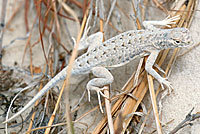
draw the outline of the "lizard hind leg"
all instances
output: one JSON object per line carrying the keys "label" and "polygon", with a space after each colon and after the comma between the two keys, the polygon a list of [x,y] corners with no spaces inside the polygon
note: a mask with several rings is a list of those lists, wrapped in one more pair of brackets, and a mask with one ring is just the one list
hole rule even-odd
{"label": "lizard hind leg", "polygon": [[106,98],[109,99],[109,97],[108,97],[101,92],[106,88],[102,88],[106,85],[110,85],[113,81],[114,79],[112,75],[106,68],[102,67],[95,67],[91,69],[92,72],[94,76],[98,77],[96,78],[95,78],[89,81],[87,85],[88,94],[88,98],[90,102],[90,90],[93,90],[97,92],[98,100],[101,112],[103,113],[103,110],[101,104],[100,95],[101,95]]}

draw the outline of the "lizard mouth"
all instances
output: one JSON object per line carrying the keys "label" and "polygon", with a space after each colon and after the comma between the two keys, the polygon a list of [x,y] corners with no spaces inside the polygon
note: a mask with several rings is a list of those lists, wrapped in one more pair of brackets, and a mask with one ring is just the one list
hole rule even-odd
{"label": "lizard mouth", "polygon": [[185,47],[183,48],[190,46],[191,46],[192,42],[187,42],[189,43],[184,43],[179,47]]}

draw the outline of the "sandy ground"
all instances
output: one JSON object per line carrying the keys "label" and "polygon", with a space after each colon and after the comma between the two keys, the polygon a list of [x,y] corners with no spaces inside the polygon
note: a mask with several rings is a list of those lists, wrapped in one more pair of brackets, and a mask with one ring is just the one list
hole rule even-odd
{"label": "sandy ground", "polygon": [[[199,60],[200,52],[199,54],[200,47],[197,47],[188,53],[182,56],[178,57],[173,67],[169,80],[173,84],[174,90],[171,95],[166,97],[163,101],[163,106],[161,118],[162,122],[166,123],[172,120],[174,120],[163,129],[164,133],[166,133],[173,129],[177,124],[181,122],[193,107],[194,107],[193,113],[199,112],[200,106],[200,67],[200,58]],[[21,40],[19,41],[15,41],[11,47],[5,49],[3,57],[3,65],[10,66],[14,66],[15,62],[17,62],[19,67],[27,69],[29,65],[29,54],[26,54],[25,59],[23,65],[22,62],[23,53],[25,48],[26,40]],[[21,10],[14,19],[7,30],[5,32],[3,43],[5,45],[10,43],[10,41],[18,37],[25,37],[25,31],[23,14],[24,10]],[[129,64],[128,66],[119,68],[112,71],[115,81],[112,88],[116,89],[120,89],[135,69],[138,61]],[[89,79],[87,76],[87,80],[80,84],[77,90],[77,85],[75,83],[81,79],[85,79],[85,77],[81,77],[77,78],[72,78],[72,89],[76,89],[71,91],[71,100],[72,104],[76,102],[81,96],[84,91],[84,87]],[[198,35],[199,37],[200,17],[200,12],[195,10],[195,16],[190,29],[196,45],[199,41]],[[33,66],[44,66],[45,61],[40,44],[33,48]],[[133,20],[129,20],[124,16],[117,16],[117,11],[114,11],[114,16],[119,18],[117,22],[118,27],[121,31],[125,31],[130,29],[134,29],[134,25],[129,23]],[[200,123],[198,119],[192,126],[186,127],[178,132],[178,134],[198,134],[200,131]],[[164,18],[160,10],[154,8],[155,12],[149,13],[150,18],[157,19]],[[92,93],[92,101],[91,105],[87,105],[80,113],[94,106],[98,104],[95,93]],[[8,4],[7,11],[7,20],[11,15],[13,10],[15,6],[12,1]],[[127,6],[126,2],[119,2],[122,7],[121,8],[125,7],[124,10],[129,14],[131,6]],[[111,37],[117,33],[109,30],[111,29],[107,29],[106,36],[107,38]],[[37,40],[39,35],[36,28],[33,35],[32,41]],[[87,117],[84,121],[90,121],[95,114],[94,112],[91,116]],[[31,22],[35,16],[34,13],[32,18],[30,17]],[[75,35],[75,30],[71,30],[73,35]],[[12,129],[8,132],[13,132],[16,130]],[[153,115],[149,120],[154,120]],[[4,120],[4,119],[0,117],[0,122]],[[197,9],[200,9],[200,5],[198,5]],[[87,101],[86,95],[85,97],[84,101]],[[1,129],[0,133],[5,133]],[[181,50],[183,53],[186,49]],[[80,131],[84,126],[80,127]],[[73,26],[73,23],[70,24]]]}

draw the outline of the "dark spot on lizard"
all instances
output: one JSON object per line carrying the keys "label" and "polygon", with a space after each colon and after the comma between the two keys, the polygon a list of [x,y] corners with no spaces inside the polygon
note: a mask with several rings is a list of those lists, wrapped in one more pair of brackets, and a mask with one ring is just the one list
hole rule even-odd
{"label": "dark spot on lizard", "polygon": [[96,52],[98,50],[95,48],[94,47],[93,52]]}
{"label": "dark spot on lizard", "polygon": [[164,33],[163,36],[163,37],[167,37],[168,33]]}
{"label": "dark spot on lizard", "polygon": [[134,38],[134,42],[137,42],[137,40],[138,39]]}
{"label": "dark spot on lizard", "polygon": [[126,43],[122,43],[122,47],[125,47],[126,49],[130,48],[126,45],[124,44]]}
{"label": "dark spot on lizard", "polygon": [[131,41],[129,39],[128,42],[129,46],[131,43]]}

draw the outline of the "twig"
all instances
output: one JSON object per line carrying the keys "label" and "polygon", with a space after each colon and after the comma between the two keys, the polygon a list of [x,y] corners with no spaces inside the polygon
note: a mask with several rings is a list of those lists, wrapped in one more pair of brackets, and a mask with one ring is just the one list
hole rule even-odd
{"label": "twig", "polygon": [[4,49],[8,48],[14,44],[16,42],[14,41],[25,40],[29,37],[30,33],[29,31],[27,34],[26,32],[26,35],[21,37],[17,37],[12,40],[7,44],[2,47]]}
{"label": "twig", "polygon": [[188,125],[192,125],[192,123],[190,123],[196,119],[200,118],[200,113],[195,114],[191,114],[194,109],[193,107],[192,110],[187,114],[185,119],[180,123],[179,122],[178,126],[173,129],[169,134],[174,134],[184,127]]}
{"label": "twig", "polygon": [[[30,123],[29,124],[28,130],[26,131],[30,131],[32,127],[35,116],[36,112],[33,112]],[[34,106],[37,106],[39,104],[39,100],[37,100]],[[39,92],[42,88],[42,84],[40,84]],[[29,134],[30,134],[30,133],[29,132]]]}
{"label": "twig", "polygon": [[34,131],[46,128],[56,127],[59,126],[66,125],[66,123],[57,123],[59,124],[55,124],[50,126],[44,126],[32,129],[32,130],[26,132],[26,134],[30,133]]}
{"label": "twig", "polygon": [[105,23],[104,27],[106,27],[109,21],[112,14],[114,8],[117,0],[113,0],[111,6],[108,16]]}
{"label": "twig", "polygon": [[154,89],[152,75],[151,77],[148,73],[147,76],[149,87],[150,95],[152,103],[154,114],[156,122],[157,130],[158,134],[162,134],[162,128],[160,124],[158,110],[156,101],[156,97]]}
{"label": "twig", "polygon": [[165,8],[163,6],[159,1],[155,0],[153,0],[153,1],[156,6],[167,14],[171,13],[169,12],[167,12],[169,11]]}
{"label": "twig", "polygon": [[[64,90],[65,85],[66,87],[66,113],[67,121],[68,133],[70,134],[74,133],[73,126],[71,119],[70,112],[69,93],[69,80],[71,75],[71,71],[73,66],[73,63],[77,55],[77,51],[79,43],[79,39],[80,40],[83,29],[85,23],[81,23],[83,24],[81,28],[82,28],[80,31],[80,27],[77,15],[74,12],[74,11],[61,0],[59,0],[59,3],[63,6],[64,10],[71,14],[75,19],[77,22],[78,33],[76,45],[72,53],[72,55],[70,59],[67,71],[67,75],[63,85],[63,87],[61,91],[62,93]],[[87,21],[86,20],[86,16],[88,15],[85,15],[84,18],[83,22]],[[51,120],[48,125],[52,124],[54,122]],[[45,133],[48,133],[50,130],[51,129],[47,129]],[[59,103],[60,99],[56,102]],[[57,109],[56,107],[54,111],[58,110]]]}
{"label": "twig", "polygon": [[[111,107],[110,100],[109,101],[106,97],[105,99],[105,103],[107,116],[108,120],[108,124],[110,132],[110,134],[114,134],[114,127],[112,117],[111,111]],[[109,88],[110,87],[106,86],[103,88],[108,88],[104,90],[104,96],[105,94],[108,98],[110,94]]]}
{"label": "twig", "polygon": [[[110,134],[114,134],[114,128],[112,116],[111,112],[111,108],[110,99],[109,101],[106,97],[105,99],[106,113],[107,114],[108,124],[110,132]],[[109,89],[108,90],[104,90],[104,95],[108,97],[110,96],[109,86],[108,88],[108,86],[104,86],[105,89]],[[100,30],[103,34],[104,31],[103,30],[104,27],[103,26],[103,21],[104,20],[100,19]]]}

